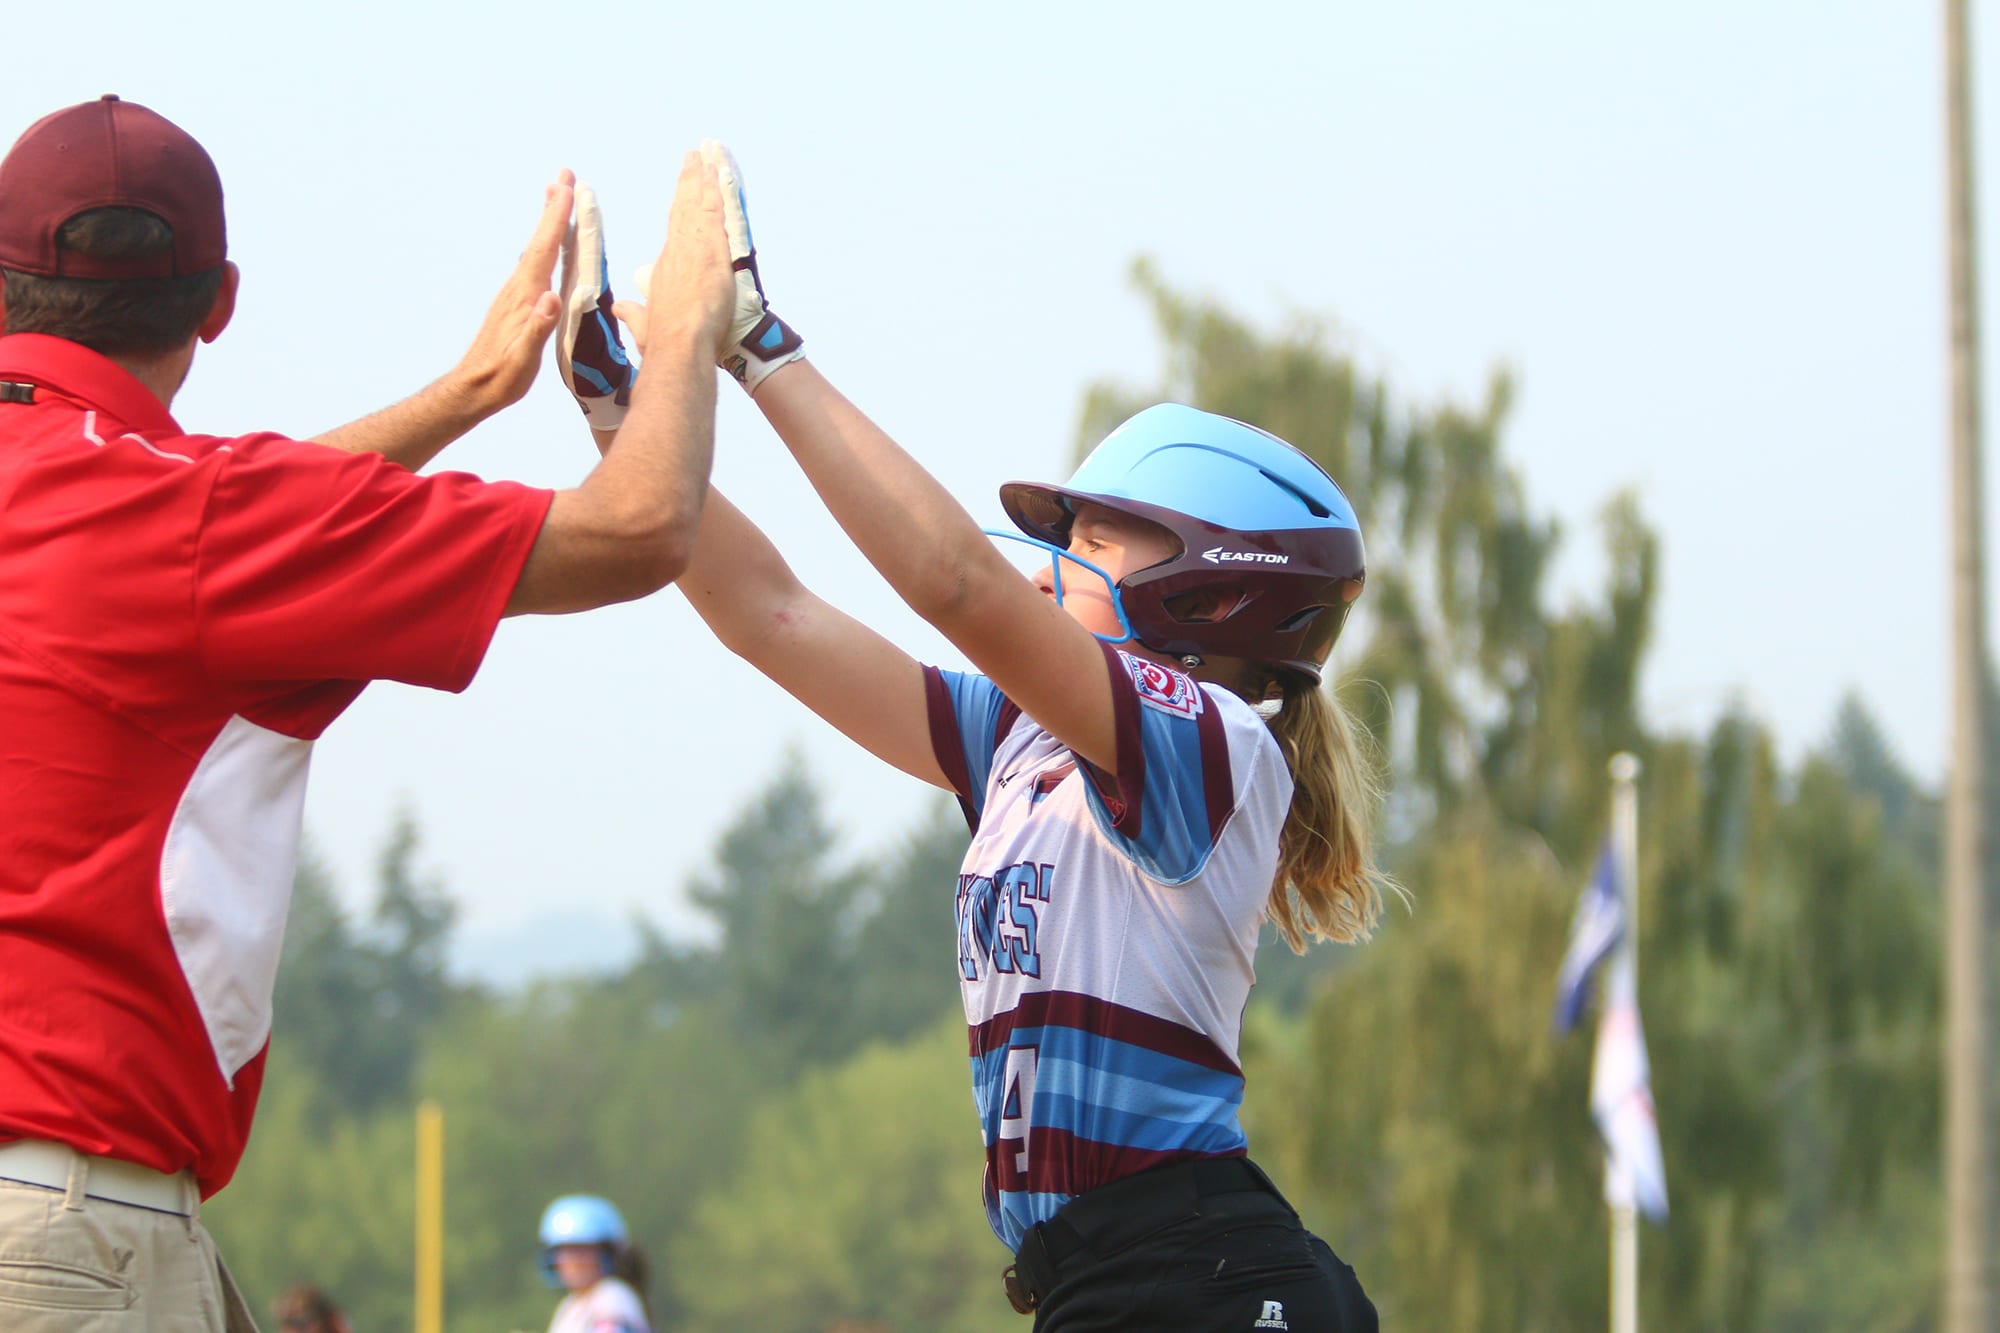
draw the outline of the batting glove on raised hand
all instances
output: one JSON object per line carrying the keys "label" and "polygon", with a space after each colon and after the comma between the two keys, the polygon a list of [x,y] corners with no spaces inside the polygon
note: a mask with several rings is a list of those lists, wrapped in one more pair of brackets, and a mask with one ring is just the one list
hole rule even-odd
{"label": "batting glove on raised hand", "polygon": [[593,190],[580,182],[575,189],[576,216],[563,245],[560,293],[562,314],[556,342],[557,364],[563,380],[580,405],[593,430],[614,431],[623,423],[636,373],[627,355],[612,312],[613,301],[603,243],[601,217]]}
{"label": "batting glove on raised hand", "polygon": [[702,155],[716,167],[737,290],[736,307],[726,348],[719,362],[753,397],[761,381],[779,366],[804,358],[803,339],[768,308],[761,282],[740,169],[730,151],[720,141],[708,140],[702,144]]}

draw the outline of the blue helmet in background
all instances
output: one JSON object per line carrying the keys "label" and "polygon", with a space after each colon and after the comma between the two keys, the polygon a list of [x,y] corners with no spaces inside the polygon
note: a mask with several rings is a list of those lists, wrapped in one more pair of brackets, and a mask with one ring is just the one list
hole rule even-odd
{"label": "blue helmet in background", "polygon": [[[1358,522],[1345,495],[1319,466],[1284,440],[1245,423],[1176,403],[1149,407],[1120,425],[1086,458],[1065,486],[1015,482],[1001,486],[1001,502],[1012,520],[1032,537],[1066,547],[1078,504],[1092,502],[1166,527],[1181,544],[1179,554],[1121,578],[1115,590],[1139,643],[1173,657],[1233,656],[1295,671],[1316,682],[1365,579],[1365,557]],[[1235,593],[1235,599],[1203,597],[1198,614],[1188,593]]]}
{"label": "blue helmet in background", "polygon": [[629,1234],[620,1212],[607,1200],[593,1195],[568,1195],[555,1199],[543,1212],[539,1228],[541,1247],[539,1258],[542,1280],[551,1287],[562,1286],[554,1269],[553,1250],[558,1245],[602,1245],[614,1252],[625,1245]]}

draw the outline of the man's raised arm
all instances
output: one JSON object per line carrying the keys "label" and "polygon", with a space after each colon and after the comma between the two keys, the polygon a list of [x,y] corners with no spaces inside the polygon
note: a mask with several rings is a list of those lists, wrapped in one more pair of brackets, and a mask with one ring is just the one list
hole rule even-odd
{"label": "man's raised arm", "polygon": [[713,448],[718,353],[735,307],[735,285],[716,172],[696,151],[685,155],[664,246],[650,273],[648,341],[624,420],[610,441],[602,459],[579,487],[557,493],[508,604],[508,615],[573,611],[643,596],[673,581],[686,568],[706,491]]}
{"label": "man's raised arm", "polygon": [[478,423],[519,401],[535,378],[543,349],[558,320],[561,308],[550,281],[573,204],[574,176],[565,169],[547,189],[543,209],[530,242],[490,308],[467,353],[451,371],[411,397],[358,420],[315,436],[316,441],[354,453],[375,452],[415,472]]}

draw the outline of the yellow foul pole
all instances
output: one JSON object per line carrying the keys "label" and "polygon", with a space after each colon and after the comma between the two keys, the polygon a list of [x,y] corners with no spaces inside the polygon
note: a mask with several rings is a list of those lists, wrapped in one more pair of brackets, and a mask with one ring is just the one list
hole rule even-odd
{"label": "yellow foul pole", "polygon": [[444,1138],[442,1109],[435,1101],[425,1100],[416,1109],[415,1197],[415,1284],[413,1333],[443,1333],[443,1164]]}

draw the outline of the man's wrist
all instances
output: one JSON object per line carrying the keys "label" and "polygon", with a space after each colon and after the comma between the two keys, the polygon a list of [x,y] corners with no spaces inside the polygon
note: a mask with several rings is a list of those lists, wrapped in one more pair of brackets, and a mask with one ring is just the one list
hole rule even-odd
{"label": "man's wrist", "polygon": [[662,322],[656,317],[649,317],[643,357],[640,368],[642,374],[645,364],[657,358],[695,359],[713,366],[717,360],[718,333],[694,320],[678,319]]}
{"label": "man's wrist", "polygon": [[505,408],[508,404],[499,392],[500,384],[496,376],[481,374],[461,363],[422,391],[432,412],[441,422],[452,424],[461,432],[476,425]]}

